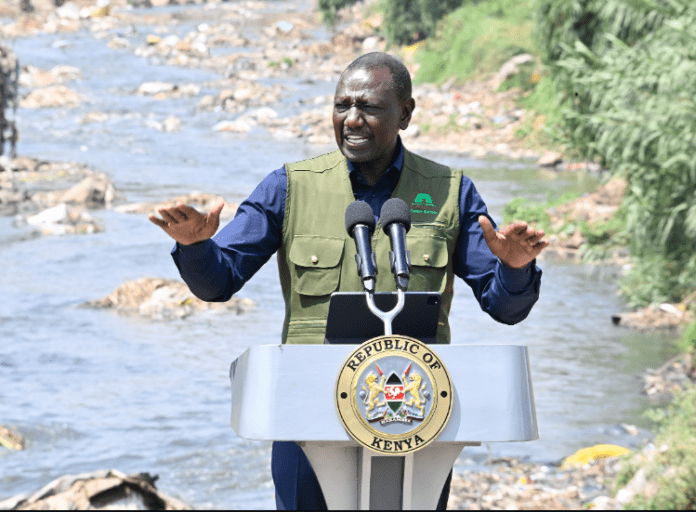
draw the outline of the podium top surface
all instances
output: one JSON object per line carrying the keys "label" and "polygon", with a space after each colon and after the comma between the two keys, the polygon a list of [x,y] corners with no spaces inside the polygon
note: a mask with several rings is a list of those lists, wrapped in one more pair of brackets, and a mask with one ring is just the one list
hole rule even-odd
{"label": "podium top surface", "polygon": [[[231,426],[242,439],[343,442],[354,442],[341,424],[334,399],[337,376],[346,359],[355,349],[356,345],[262,345],[251,347],[232,363],[230,370],[232,390]],[[526,346],[510,345],[430,345],[447,367],[453,383],[454,399],[452,415],[436,442],[530,441],[538,438],[537,427],[527,350]]]}

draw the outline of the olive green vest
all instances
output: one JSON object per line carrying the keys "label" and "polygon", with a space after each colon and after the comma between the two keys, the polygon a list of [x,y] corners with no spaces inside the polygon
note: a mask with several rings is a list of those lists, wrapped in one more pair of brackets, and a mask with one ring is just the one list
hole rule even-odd
{"label": "olive green vest", "polygon": [[[309,160],[285,165],[288,184],[283,229],[283,242],[278,254],[279,273],[286,309],[282,340],[284,344],[323,343],[330,296],[334,291],[363,291],[362,281],[358,275],[355,262],[356,245],[345,229],[345,210],[354,199],[346,158],[338,150]],[[443,295],[437,335],[437,343],[450,343],[448,318],[453,292],[454,277],[452,259],[459,232],[459,193],[462,174],[405,150],[402,172],[392,196],[400,198],[410,206],[412,226],[407,236],[407,248],[411,254],[412,268],[408,291],[439,291]],[[372,250],[376,254],[378,271],[376,286],[378,292],[394,292],[396,288],[389,261],[390,240],[378,224],[372,239]]]}

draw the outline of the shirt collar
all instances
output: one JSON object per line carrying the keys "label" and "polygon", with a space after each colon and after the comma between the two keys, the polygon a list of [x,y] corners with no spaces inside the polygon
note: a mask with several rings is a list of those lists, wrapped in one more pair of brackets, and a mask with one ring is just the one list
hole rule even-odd
{"label": "shirt collar", "polygon": [[[403,166],[404,156],[404,148],[399,135],[397,137],[397,156],[392,162],[387,170],[380,179],[381,180],[386,177],[389,183],[395,183],[398,181]],[[359,174],[357,170],[351,161],[347,159],[347,164],[349,172],[349,175],[354,182],[357,178]]]}

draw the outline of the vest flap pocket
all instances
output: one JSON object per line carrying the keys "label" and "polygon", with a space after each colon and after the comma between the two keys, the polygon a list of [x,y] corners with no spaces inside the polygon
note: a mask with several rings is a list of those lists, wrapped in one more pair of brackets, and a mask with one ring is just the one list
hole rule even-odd
{"label": "vest flap pocket", "polygon": [[289,258],[294,264],[302,267],[317,268],[332,268],[338,265],[342,256],[345,242],[344,238],[318,236],[312,235],[298,235],[294,237],[292,246],[289,253]]}
{"label": "vest flap pocket", "polygon": [[340,263],[343,255],[345,240],[341,238],[309,235],[299,235],[294,237],[292,246],[289,253],[289,258],[292,263],[290,271],[292,275],[293,288],[298,294],[308,296],[320,296],[329,295],[337,289],[339,284],[341,271]]}
{"label": "vest flap pocket", "polygon": [[410,252],[411,258],[411,264],[414,266],[439,268],[446,267],[448,260],[447,242],[444,237],[434,236],[413,236],[409,234],[407,237],[407,248]]}

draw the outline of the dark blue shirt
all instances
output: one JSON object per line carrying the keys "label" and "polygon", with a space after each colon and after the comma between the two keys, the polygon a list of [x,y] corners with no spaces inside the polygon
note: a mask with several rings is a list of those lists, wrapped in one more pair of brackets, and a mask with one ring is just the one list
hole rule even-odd
{"label": "dark blue shirt", "polygon": [[[287,184],[287,174],[284,166],[270,173],[239,207],[234,219],[213,238],[190,246],[175,245],[172,256],[182,278],[197,297],[207,301],[227,301],[258,271],[281,246]],[[460,234],[453,257],[453,271],[470,286],[482,309],[498,322],[514,324],[526,318],[539,295],[541,271],[533,262],[523,269],[512,269],[503,264],[492,254],[483,237],[483,233],[477,219],[482,214],[490,218],[485,205],[471,180],[464,175],[461,184],[459,201],[460,217]],[[349,173],[355,199],[368,202],[378,220],[383,205],[393,192],[400,177],[404,152],[400,142],[396,159],[375,186],[370,187],[364,177],[348,162]]]}

